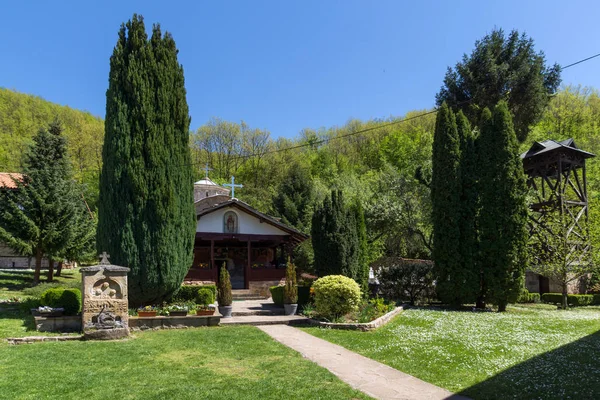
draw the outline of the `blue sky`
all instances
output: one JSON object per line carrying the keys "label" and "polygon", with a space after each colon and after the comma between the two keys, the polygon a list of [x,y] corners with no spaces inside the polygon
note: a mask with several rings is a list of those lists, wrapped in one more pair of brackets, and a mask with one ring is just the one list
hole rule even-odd
{"label": "blue sky", "polygon": [[[109,61],[120,24],[136,13],[143,14],[148,30],[155,21],[173,34],[180,52],[179,60],[183,64],[193,130],[213,116],[233,121],[245,120],[250,126],[269,130],[273,136],[294,137],[302,129],[342,125],[351,118],[368,119],[402,115],[409,110],[431,108],[447,67],[456,63],[465,52],[470,53],[475,41],[495,27],[525,31],[535,40],[537,49],[545,51],[548,61],[565,65],[600,51],[598,24],[600,2],[594,1],[419,1],[255,1],[227,1],[162,2],[154,1],[63,1],[3,2],[0,29],[0,86],[35,95],[104,117]],[[564,71],[563,82],[600,88],[600,58]]]}

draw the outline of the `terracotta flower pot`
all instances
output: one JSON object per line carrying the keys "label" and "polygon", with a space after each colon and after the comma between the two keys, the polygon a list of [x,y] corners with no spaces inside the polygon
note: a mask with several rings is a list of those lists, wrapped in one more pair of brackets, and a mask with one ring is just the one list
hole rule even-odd
{"label": "terracotta flower pot", "polygon": [[207,310],[197,310],[196,313],[199,316],[206,316],[213,315],[215,311],[214,309],[211,309]]}
{"label": "terracotta flower pot", "polygon": [[138,311],[138,317],[156,317],[157,313],[157,311]]}

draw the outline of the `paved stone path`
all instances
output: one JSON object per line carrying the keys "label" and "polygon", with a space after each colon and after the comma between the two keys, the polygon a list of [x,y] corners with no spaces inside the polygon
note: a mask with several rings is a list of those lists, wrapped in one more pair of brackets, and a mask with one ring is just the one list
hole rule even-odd
{"label": "paved stone path", "polygon": [[376,399],[433,400],[449,399],[456,400],[468,400],[468,398],[452,394],[448,391],[365,357],[344,348],[308,334],[298,329],[285,325],[270,325],[257,327],[279,342],[299,352],[306,358],[327,369],[352,387],[359,390]]}

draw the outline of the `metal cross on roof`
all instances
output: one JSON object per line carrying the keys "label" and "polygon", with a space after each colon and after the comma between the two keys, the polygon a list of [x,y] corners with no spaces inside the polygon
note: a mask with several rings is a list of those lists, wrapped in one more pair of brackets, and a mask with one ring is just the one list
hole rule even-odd
{"label": "metal cross on roof", "polygon": [[102,265],[110,265],[110,263],[108,260],[110,257],[111,256],[104,251],[99,257],[101,258],[100,263]]}
{"label": "metal cross on roof", "polygon": [[232,176],[231,179],[231,183],[229,184],[224,184],[223,186],[227,187],[231,187],[231,198],[235,198],[234,192],[236,187],[240,188],[244,188],[242,184],[235,184],[234,181],[234,176]]}
{"label": "metal cross on roof", "polygon": [[208,178],[208,172],[212,170],[213,169],[209,168],[209,164],[207,163],[206,163],[204,168],[203,169],[205,172],[205,177]]}

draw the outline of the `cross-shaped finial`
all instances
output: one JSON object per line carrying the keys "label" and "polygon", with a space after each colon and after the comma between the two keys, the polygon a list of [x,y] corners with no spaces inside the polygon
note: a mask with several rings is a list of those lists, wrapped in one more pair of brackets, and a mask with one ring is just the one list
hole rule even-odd
{"label": "cross-shaped finial", "polygon": [[244,188],[242,184],[235,184],[234,179],[235,179],[233,175],[231,178],[231,183],[229,184],[225,184],[222,186],[231,187],[231,198],[235,198],[234,192],[236,187],[240,188]]}
{"label": "cross-shaped finial", "polygon": [[209,168],[209,164],[207,163],[206,162],[204,169],[205,173],[205,177],[208,178],[208,172],[212,170],[213,169]]}
{"label": "cross-shaped finial", "polygon": [[110,263],[108,260],[110,257],[111,256],[104,251],[99,257],[101,258],[100,264],[103,265],[109,265]]}

